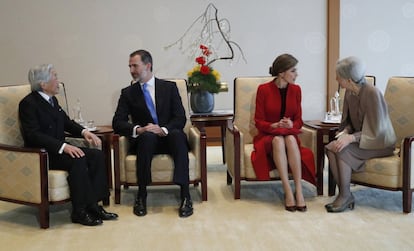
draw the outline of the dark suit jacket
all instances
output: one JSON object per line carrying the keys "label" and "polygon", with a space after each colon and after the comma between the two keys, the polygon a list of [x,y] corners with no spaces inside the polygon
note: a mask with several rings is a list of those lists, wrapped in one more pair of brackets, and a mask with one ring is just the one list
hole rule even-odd
{"label": "dark suit jacket", "polygon": [[[123,89],[122,89],[117,108],[113,118],[112,124],[115,132],[121,135],[127,136],[131,136],[134,125],[144,126],[154,122],[146,105],[142,90],[139,83],[136,83]],[[157,115],[160,127],[166,127],[169,131],[173,129],[183,129],[185,125],[186,121],[185,111],[175,82],[168,81],[155,78],[155,99]]]}
{"label": "dark suit jacket", "polygon": [[45,148],[50,154],[57,154],[65,139],[65,131],[75,136],[81,136],[81,133],[84,128],[70,119],[59,105],[57,100],[54,96],[53,98],[55,106],[53,108],[38,92],[34,91],[25,97],[19,104],[19,117],[23,136],[26,147],[32,147]]}

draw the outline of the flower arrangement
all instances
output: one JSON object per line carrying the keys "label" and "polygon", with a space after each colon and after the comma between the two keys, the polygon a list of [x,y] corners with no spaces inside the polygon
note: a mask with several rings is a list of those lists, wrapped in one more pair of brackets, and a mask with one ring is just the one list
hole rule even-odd
{"label": "flower arrangement", "polygon": [[195,60],[198,65],[197,65],[187,73],[188,77],[188,92],[203,91],[207,91],[211,93],[219,93],[221,85],[220,82],[220,73],[212,68],[212,67],[208,65],[214,61],[206,63],[208,58],[211,53],[208,47],[204,45],[200,45],[200,47],[202,54],[198,57]]}

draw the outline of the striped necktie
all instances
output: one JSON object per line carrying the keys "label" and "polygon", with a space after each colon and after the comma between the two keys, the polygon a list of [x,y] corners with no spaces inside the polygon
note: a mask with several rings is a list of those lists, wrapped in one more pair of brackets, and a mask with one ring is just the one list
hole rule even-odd
{"label": "striped necktie", "polygon": [[54,106],[54,102],[52,97],[49,97],[48,101],[53,108]]}
{"label": "striped necktie", "polygon": [[158,124],[158,120],[154,104],[149,91],[147,88],[148,84],[146,83],[144,83],[142,88],[145,100],[147,107],[150,112],[152,117],[155,124]]}

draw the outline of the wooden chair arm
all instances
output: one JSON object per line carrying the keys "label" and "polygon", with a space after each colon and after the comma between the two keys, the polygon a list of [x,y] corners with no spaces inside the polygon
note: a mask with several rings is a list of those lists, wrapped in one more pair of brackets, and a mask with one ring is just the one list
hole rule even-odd
{"label": "wooden chair arm", "polygon": [[403,186],[407,187],[414,188],[414,175],[413,171],[414,161],[413,155],[414,155],[413,151],[414,141],[414,135],[412,136],[408,136],[403,139],[403,143],[401,145],[401,150],[400,154],[402,159],[403,176]]}

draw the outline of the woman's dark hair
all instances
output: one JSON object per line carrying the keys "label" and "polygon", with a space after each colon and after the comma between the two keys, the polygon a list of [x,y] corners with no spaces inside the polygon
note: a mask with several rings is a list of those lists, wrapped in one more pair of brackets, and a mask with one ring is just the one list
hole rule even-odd
{"label": "woman's dark hair", "polygon": [[296,58],[289,54],[281,54],[283,55],[279,55],[274,61],[272,65],[269,70],[269,72],[272,76],[276,76],[280,73],[284,72],[293,67],[297,65],[298,61]]}

